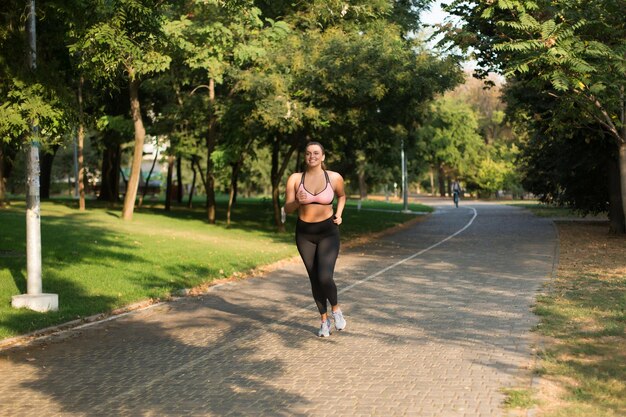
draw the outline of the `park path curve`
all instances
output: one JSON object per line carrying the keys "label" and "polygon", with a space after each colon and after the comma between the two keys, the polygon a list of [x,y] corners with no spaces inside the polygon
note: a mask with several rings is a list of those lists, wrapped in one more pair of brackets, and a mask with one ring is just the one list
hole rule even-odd
{"label": "park path curve", "polygon": [[552,221],[535,217],[523,209],[495,204],[452,205],[443,203],[423,221],[367,244],[342,251],[337,266],[336,279],[349,328],[328,338],[315,337],[318,321],[302,263],[296,261],[266,275],[215,287],[204,295],[171,302],[102,323],[66,332],[27,347],[0,352],[0,415],[21,416],[370,416],[504,416],[502,388],[519,383],[520,369],[531,360],[531,329],[537,321],[530,308],[541,285],[550,278],[556,259],[558,240]]}

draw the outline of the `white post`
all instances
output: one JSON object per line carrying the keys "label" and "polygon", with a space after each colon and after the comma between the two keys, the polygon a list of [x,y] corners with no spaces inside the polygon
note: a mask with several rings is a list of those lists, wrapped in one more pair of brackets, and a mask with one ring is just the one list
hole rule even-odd
{"label": "white post", "polygon": [[79,194],[79,183],[78,179],[79,175],[78,160],[78,134],[74,135],[73,149],[74,165],[74,175],[75,181],[74,194],[74,198],[78,199],[80,197]]}
{"label": "white post", "polygon": [[[28,167],[27,178],[27,196],[26,219],[26,235],[27,243],[26,247],[27,261],[27,293],[33,295],[38,295],[42,293],[42,286],[41,273],[42,269],[41,250],[40,209],[40,185],[39,144],[34,140],[30,147],[27,162]],[[33,127],[33,134],[36,140],[37,131],[36,127]]]}
{"label": "white post", "polygon": [[[32,124],[32,139],[27,160],[27,186],[26,229],[27,281],[27,294],[12,297],[12,306],[16,308],[27,308],[37,311],[44,312],[52,310],[58,310],[58,294],[42,294],[42,268],[41,245],[40,214],[40,169],[39,152],[38,129],[36,125]],[[29,28],[29,42],[30,46],[29,57],[30,65],[32,70],[36,70],[36,37],[35,0],[30,0],[30,12],[28,24]]]}
{"label": "white post", "polygon": [[401,144],[401,158],[402,180],[403,206],[403,212],[411,212],[408,208],[408,185],[406,161],[405,153],[404,148],[404,142],[402,139]]}

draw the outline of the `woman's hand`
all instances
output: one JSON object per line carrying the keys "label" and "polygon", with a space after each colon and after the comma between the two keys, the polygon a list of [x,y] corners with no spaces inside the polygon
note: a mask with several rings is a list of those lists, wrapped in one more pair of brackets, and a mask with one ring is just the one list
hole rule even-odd
{"label": "woman's hand", "polygon": [[307,194],[305,190],[300,190],[296,195],[296,200],[299,204],[303,204],[304,200],[305,202],[307,198]]}
{"label": "woman's hand", "polygon": [[340,225],[342,222],[342,217],[338,216],[334,215],[336,216],[333,216],[333,222],[338,225]]}

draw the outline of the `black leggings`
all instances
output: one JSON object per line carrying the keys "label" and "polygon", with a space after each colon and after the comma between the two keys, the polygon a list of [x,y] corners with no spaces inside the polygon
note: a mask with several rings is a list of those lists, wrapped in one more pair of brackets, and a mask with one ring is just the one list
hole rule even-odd
{"label": "black leggings", "polygon": [[333,306],[338,304],[337,297],[337,288],[333,279],[334,270],[340,247],[339,230],[338,226],[333,221],[333,217],[321,222],[309,223],[298,219],[296,227],[296,242],[298,250],[303,260],[310,279],[313,296],[321,315],[327,313],[327,301]]}

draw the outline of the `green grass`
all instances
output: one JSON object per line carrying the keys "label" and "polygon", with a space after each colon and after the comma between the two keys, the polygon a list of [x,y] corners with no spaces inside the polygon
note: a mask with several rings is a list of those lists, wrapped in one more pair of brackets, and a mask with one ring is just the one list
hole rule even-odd
{"label": "green grass", "polygon": [[536,404],[536,400],[533,399],[533,392],[528,389],[517,389],[509,388],[502,390],[506,397],[505,402],[504,400],[505,407],[510,409],[517,408],[527,409],[531,407]]}
{"label": "green grass", "polygon": [[558,340],[542,353],[541,374],[559,380],[566,393],[562,403],[557,409],[543,414],[551,417],[580,416],[609,417],[626,415],[626,350],[624,342],[626,338],[626,276],[608,278],[581,272],[578,276],[565,282],[558,282],[555,290],[548,295],[540,297],[534,310],[541,318],[541,324],[538,328],[539,333]]}
{"label": "green grass", "polygon": [[580,213],[572,209],[565,207],[560,207],[548,205],[538,201],[532,202],[523,201],[525,202],[509,202],[505,204],[528,209],[534,214],[540,217],[552,217],[575,218],[587,218],[592,219],[598,217],[606,217],[606,214],[601,213],[597,215],[590,214],[586,216],[581,215]]}
{"label": "green grass", "polygon": [[[397,210],[399,211],[403,209],[403,202],[391,202],[379,200],[363,200],[362,203],[362,208],[366,209],[387,210]],[[418,212],[421,211],[432,212],[433,210],[431,207],[425,206],[421,204],[409,203],[408,208],[409,210]],[[358,207],[358,200],[348,200],[346,206],[348,210]]]}
{"label": "green grass", "polygon": [[[217,225],[208,225],[204,208],[191,209],[176,207],[166,213],[158,201],[135,211],[132,223],[121,221],[119,207],[109,208],[94,201],[88,201],[88,210],[81,213],[75,209],[76,201],[60,199],[42,203],[41,224],[44,292],[55,293],[59,295],[59,312],[39,313],[24,309],[13,309],[10,305],[12,296],[26,292],[25,223],[25,204],[14,200],[8,209],[0,210],[0,339],[6,338],[91,315],[110,312],[138,301],[167,298],[176,290],[192,287],[238,273],[245,273],[253,269],[297,254],[293,239],[295,216],[289,216],[286,225],[287,233],[279,234],[274,231],[271,201],[264,199],[240,199],[233,213],[230,228],[225,225],[225,199],[218,199]],[[398,213],[382,213],[348,209],[343,213],[342,240],[347,241],[356,236],[389,228],[410,220],[415,216]],[[377,202],[367,203],[363,205],[379,207]],[[414,208],[426,212],[429,208],[422,206]],[[399,210],[402,205],[386,205]]]}

